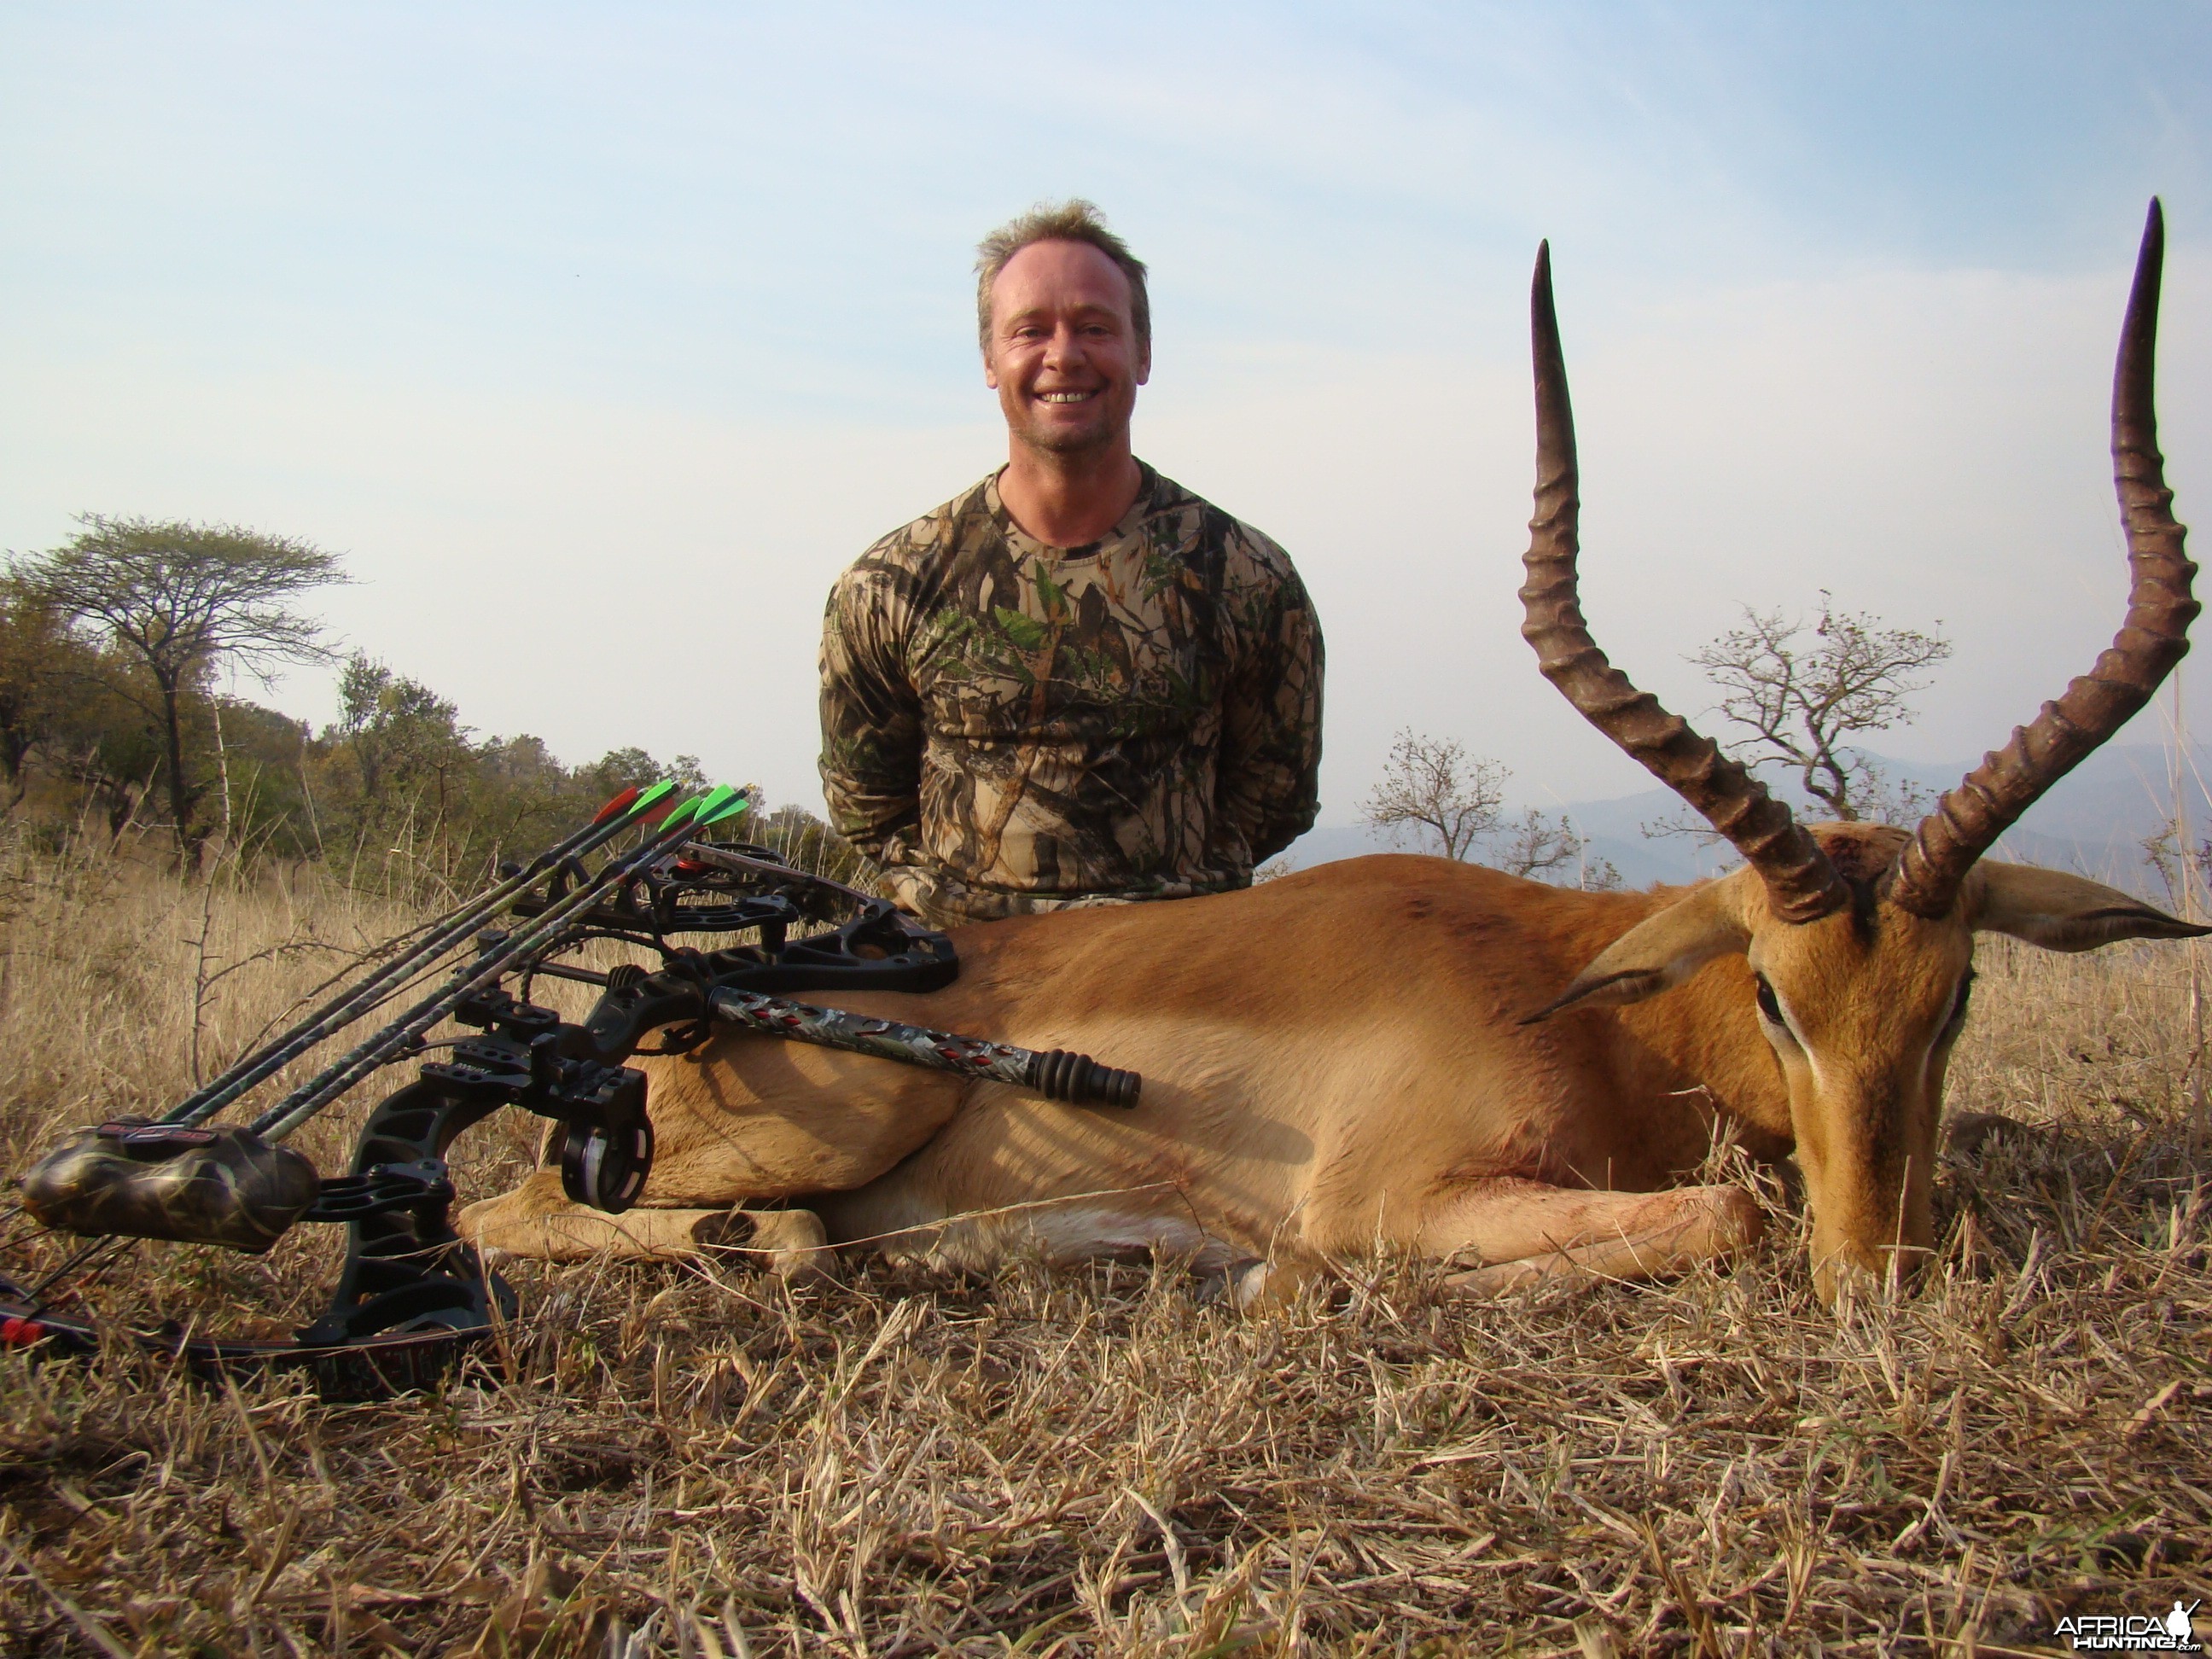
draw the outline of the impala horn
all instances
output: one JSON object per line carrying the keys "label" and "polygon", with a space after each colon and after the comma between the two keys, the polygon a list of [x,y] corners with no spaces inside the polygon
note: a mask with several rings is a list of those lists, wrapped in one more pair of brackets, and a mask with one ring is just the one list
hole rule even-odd
{"label": "impala horn", "polygon": [[2116,485],[2131,570],[2130,602],[2125,623],[2087,675],[2075,678],[2063,694],[1942,797],[1900,854],[1887,894],[1887,901],[1916,915],[1934,920],[1948,912],[1971,866],[2041,795],[2142,708],[2188,649],[2186,629],[2201,608],[2190,592],[2197,568],[2182,552],[2185,530],[2173,518],[2156,441],[2154,396],[2155,342],[2164,235],[2161,206],[2155,198],[2150,204],[2118,349],[2113,387],[2112,441]]}
{"label": "impala horn", "polygon": [[1775,915],[1793,924],[1813,921],[1842,907],[1849,895],[1820,847],[1759,781],[1611,665],[1589,634],[1577,602],[1578,478],[1571,410],[1553,297],[1547,241],[1539,247],[1531,300],[1538,451],[1531,545],[1523,560],[1528,580],[1519,592],[1526,612],[1521,633],[1536,650],[1541,672],[1589,720],[1707,818],[1761,876]]}

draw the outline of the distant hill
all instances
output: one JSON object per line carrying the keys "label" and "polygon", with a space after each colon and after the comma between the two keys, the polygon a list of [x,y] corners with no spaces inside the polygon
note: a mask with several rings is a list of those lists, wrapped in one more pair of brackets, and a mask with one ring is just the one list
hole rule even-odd
{"label": "distant hill", "polygon": [[[2085,874],[2154,900],[2166,898],[2157,876],[2143,861],[2142,842],[2159,833],[2172,811],[2166,749],[2137,744],[2100,750],[2053,787],[2003,839],[1996,855]],[[1687,815],[1688,810],[1672,792],[1656,788],[1621,798],[1569,803],[1565,811],[1590,842],[1592,856],[1610,860],[1630,887],[1693,880],[1736,862],[1728,848],[1701,848],[1688,836],[1646,837],[1644,825]],[[1360,826],[1316,827],[1284,854],[1295,869],[1393,848]],[[1877,758],[1892,777],[1936,792],[1957,783],[1974,762],[1940,766]],[[2212,836],[2212,810],[2202,779],[2212,775],[2212,758],[2198,749],[2186,788],[2195,840]]]}

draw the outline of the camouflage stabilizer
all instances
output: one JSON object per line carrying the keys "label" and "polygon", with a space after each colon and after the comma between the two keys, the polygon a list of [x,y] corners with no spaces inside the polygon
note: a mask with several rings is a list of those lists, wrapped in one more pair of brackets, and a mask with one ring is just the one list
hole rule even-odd
{"label": "camouflage stabilizer", "polygon": [[1060,1050],[1040,1051],[807,1005],[767,994],[722,988],[711,992],[708,1002],[717,1017],[736,1026],[780,1037],[872,1055],[975,1079],[1003,1082],[1032,1091],[1048,1099],[1071,1104],[1133,1108],[1138,1103],[1142,1080],[1138,1073],[1101,1066],[1087,1055]]}
{"label": "camouflage stabilizer", "polygon": [[125,1118],[82,1131],[38,1163],[23,1179],[23,1207],[33,1218],[58,1231],[93,1237],[119,1235],[219,1245],[252,1254],[262,1254],[316,1201],[321,1185],[314,1166],[302,1155],[237,1127],[210,1129]]}

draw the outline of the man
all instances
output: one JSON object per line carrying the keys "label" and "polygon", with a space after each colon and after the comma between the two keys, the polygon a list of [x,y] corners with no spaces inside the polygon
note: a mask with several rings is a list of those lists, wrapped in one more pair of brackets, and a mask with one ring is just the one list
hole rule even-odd
{"label": "man", "polygon": [[892,895],[934,926],[1075,906],[1191,896],[1249,885],[1253,868],[1310,826],[1316,809],[1323,653],[1316,620],[1291,562],[1272,541],[1156,472],[1132,454],[1129,419],[1152,362],[1146,268],[1085,201],[1035,210],[993,234],[978,249],[978,314],[986,384],[997,392],[1010,437],[1007,465],[945,506],[876,543],[837,582],[828,604],[822,659],[823,779],[835,827],[883,866]]}

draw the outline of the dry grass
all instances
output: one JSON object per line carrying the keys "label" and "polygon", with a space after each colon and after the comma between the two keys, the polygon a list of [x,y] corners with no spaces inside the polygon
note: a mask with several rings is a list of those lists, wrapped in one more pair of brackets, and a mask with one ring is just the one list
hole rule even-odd
{"label": "dry grass", "polygon": [[[210,1391],[124,1357],[89,1368],[0,1361],[0,1647],[11,1653],[696,1654],[1903,1652],[2038,1650],[2061,1612],[2151,1613],[2212,1594],[2212,1206],[2188,1146],[2185,956],[2177,948],[2067,958],[1989,950],[1953,1104],[2033,1121],[1944,1170],[1945,1252],[1925,1296],[1830,1315],[1812,1300],[1791,1223],[1735,1273],[1474,1305],[1443,1303],[1415,1264],[1364,1268],[1335,1302],[1250,1322],[1201,1302],[1171,1266],[1055,1278],[1021,1267],[981,1283],[864,1270],[846,1288],[791,1293],[742,1269],[538,1269],[514,1273],[526,1310],[498,1373],[434,1397],[331,1407],[284,1382]],[[200,900],[155,878],[21,866],[10,879],[0,1056],[0,1146],[10,1166],[68,1123],[163,1104],[187,1083]],[[266,1261],[142,1246],[118,1278],[157,1305],[242,1299],[285,1318],[311,1313],[336,1254],[325,1238],[288,1242]],[[306,886],[218,895],[207,932],[222,966],[288,939],[359,945],[396,923],[342,894]],[[331,960],[301,950],[223,980],[203,1047],[225,1055]],[[527,1123],[463,1142],[467,1186],[492,1190],[527,1156]],[[343,1130],[318,1124],[319,1162],[343,1160]]]}

